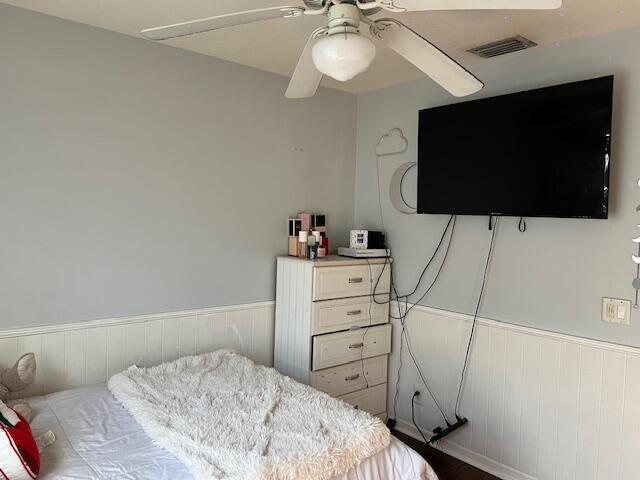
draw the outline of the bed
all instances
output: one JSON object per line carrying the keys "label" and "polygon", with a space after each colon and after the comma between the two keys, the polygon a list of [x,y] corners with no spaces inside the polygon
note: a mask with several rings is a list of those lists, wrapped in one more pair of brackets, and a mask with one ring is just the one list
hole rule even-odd
{"label": "bed", "polygon": [[[187,468],[176,458],[168,452],[155,445],[125,408],[112,396],[105,383],[92,386],[64,391],[29,399],[35,414],[32,424],[32,429],[36,435],[52,429],[58,440],[42,452],[42,465],[41,480],[70,480],[74,479],[119,480],[189,480],[194,479]],[[388,447],[366,460],[346,474],[335,478],[341,480],[373,480],[378,479],[401,480],[437,480],[436,475],[422,457],[394,437]]]}

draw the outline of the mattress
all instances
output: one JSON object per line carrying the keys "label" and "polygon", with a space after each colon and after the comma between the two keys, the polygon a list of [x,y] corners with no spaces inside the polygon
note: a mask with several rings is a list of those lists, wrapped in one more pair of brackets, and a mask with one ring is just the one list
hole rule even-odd
{"label": "mattress", "polygon": [[[57,438],[56,443],[46,448],[41,455],[42,469],[40,479],[47,480],[97,479],[102,480],[194,480],[186,467],[170,453],[155,445],[124,407],[111,394],[104,383],[29,399],[35,415],[32,426],[35,436],[52,429]],[[379,453],[367,459],[358,466],[335,480],[437,480],[435,473],[420,455],[393,437],[391,444]]]}

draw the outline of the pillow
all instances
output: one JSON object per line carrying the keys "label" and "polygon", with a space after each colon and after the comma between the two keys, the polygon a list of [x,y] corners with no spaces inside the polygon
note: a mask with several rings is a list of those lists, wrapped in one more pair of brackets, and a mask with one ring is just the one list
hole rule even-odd
{"label": "pillow", "polygon": [[0,401],[0,478],[8,480],[31,480],[37,478],[40,470],[40,458],[37,446],[29,425],[23,417]]}

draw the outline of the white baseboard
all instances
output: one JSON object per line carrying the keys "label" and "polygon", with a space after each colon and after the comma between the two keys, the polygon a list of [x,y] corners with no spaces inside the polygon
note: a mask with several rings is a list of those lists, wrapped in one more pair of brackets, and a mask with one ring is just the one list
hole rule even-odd
{"label": "white baseboard", "polygon": [[[536,480],[535,478],[513,469],[485,456],[480,455],[461,446],[452,441],[445,440],[436,443],[433,447],[455,458],[504,480]],[[423,438],[414,426],[402,420],[397,420],[394,428],[400,432],[410,436],[415,439],[424,442]],[[424,432],[428,439],[430,432]]]}

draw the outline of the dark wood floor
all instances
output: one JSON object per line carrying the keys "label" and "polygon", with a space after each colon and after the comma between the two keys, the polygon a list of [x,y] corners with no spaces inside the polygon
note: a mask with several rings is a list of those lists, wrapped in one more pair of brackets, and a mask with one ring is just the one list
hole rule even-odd
{"label": "dark wood floor", "polygon": [[398,431],[392,430],[393,435],[422,455],[430,464],[438,476],[440,480],[499,480],[498,478],[463,462],[442,452],[436,450],[413,438]]}

